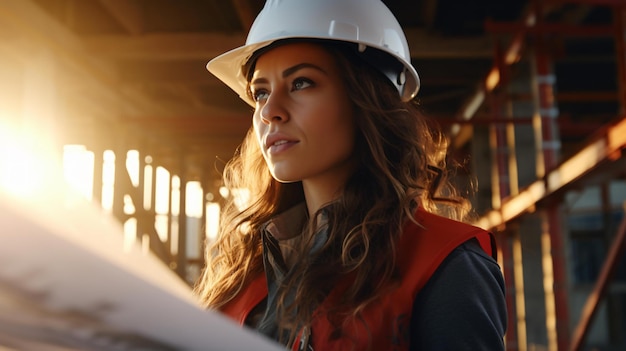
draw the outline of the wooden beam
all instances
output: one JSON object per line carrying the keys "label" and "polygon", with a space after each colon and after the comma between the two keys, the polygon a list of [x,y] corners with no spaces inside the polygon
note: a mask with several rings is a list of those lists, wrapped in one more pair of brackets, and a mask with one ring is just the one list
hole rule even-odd
{"label": "wooden beam", "polygon": [[142,33],[143,29],[143,19],[141,7],[135,5],[134,3],[127,0],[99,0],[100,3],[121,25],[125,29],[132,35],[138,35]]}
{"label": "wooden beam", "polygon": [[[210,33],[172,33],[148,34],[135,36],[115,35],[101,35],[85,37],[84,42],[89,51],[97,56],[115,59],[150,60],[209,60],[222,53],[242,45],[245,41],[245,34],[241,32],[232,34]],[[409,28],[405,30],[412,58],[491,58],[493,53],[491,40],[488,36],[468,38],[449,38],[431,34],[425,30],[417,28]]]}
{"label": "wooden beam", "polygon": [[146,62],[133,61],[121,63],[117,65],[121,82],[129,84],[161,84],[182,83],[194,85],[203,84],[224,86],[215,76],[208,72],[205,66],[206,62],[202,61],[192,62],[183,61],[171,62],[150,61]]}
{"label": "wooden beam", "polygon": [[[25,61],[37,50],[44,50],[53,55],[65,82],[73,81],[80,82],[81,87],[94,96],[100,96],[100,103],[93,107],[115,115],[121,111],[143,111],[147,113],[154,111],[159,111],[161,107],[153,101],[139,94],[119,89],[119,80],[115,68],[111,63],[91,55],[86,51],[81,39],[53,18],[32,0],[15,0],[11,1],[3,1],[0,7],[0,21],[2,28],[6,28],[8,33],[15,33],[14,40],[5,43],[3,49],[11,51],[13,57],[20,58]],[[106,100],[110,103],[101,103]]]}
{"label": "wooden beam", "polygon": [[124,122],[130,125],[136,125],[149,130],[158,131],[164,131],[170,133],[175,133],[180,132],[207,135],[212,134],[228,135],[237,134],[248,129],[251,124],[251,114],[234,114],[227,111],[220,113],[216,111],[215,113],[200,116],[161,118],[152,116],[140,118],[129,118]]}
{"label": "wooden beam", "polygon": [[115,35],[101,35],[85,37],[84,41],[85,45],[91,53],[97,56],[115,59],[150,60],[208,60],[222,53],[241,45],[245,42],[245,35],[241,33],[230,34],[210,33],[161,33],[157,34],[147,34],[135,36]]}
{"label": "wooden beam", "polygon": [[253,9],[250,4],[249,0],[232,0],[233,7],[235,8],[236,12],[241,24],[242,28],[247,32],[252,25],[257,14]]}
{"label": "wooden beam", "polygon": [[425,0],[420,2],[420,15],[421,21],[425,24],[426,28],[431,29],[434,27],[434,23],[436,16],[439,0]]}

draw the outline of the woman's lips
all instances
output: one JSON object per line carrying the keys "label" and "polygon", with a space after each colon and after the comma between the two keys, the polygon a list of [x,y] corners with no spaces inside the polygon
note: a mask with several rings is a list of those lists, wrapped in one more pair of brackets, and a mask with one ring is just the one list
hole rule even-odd
{"label": "woman's lips", "polygon": [[268,149],[268,153],[274,155],[280,153],[289,149],[293,146],[299,142],[295,141],[280,139],[282,140],[278,140],[272,144],[269,145]]}
{"label": "woman's lips", "polygon": [[269,149],[274,148],[280,148],[285,147],[285,145],[293,144],[299,142],[293,138],[286,134],[278,132],[276,132],[267,135],[265,139],[265,148],[269,150]]}

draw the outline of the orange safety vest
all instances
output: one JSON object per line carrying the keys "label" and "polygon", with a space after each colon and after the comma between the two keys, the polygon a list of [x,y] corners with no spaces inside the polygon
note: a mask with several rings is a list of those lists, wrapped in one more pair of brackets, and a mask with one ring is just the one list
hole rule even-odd
{"label": "orange safety vest", "polygon": [[[343,328],[339,337],[326,317],[324,311],[326,306],[332,306],[347,286],[336,287],[316,311],[311,326],[311,344],[315,350],[408,350],[410,339],[410,323],[413,303],[417,295],[447,256],[457,247],[468,240],[475,238],[485,252],[495,258],[496,249],[493,235],[483,229],[426,212],[418,208],[416,219],[419,226],[409,220],[400,239],[397,255],[397,266],[402,278],[398,286],[375,302],[370,304],[362,313],[362,319],[356,320]],[[261,274],[242,290],[238,296],[223,307],[222,312],[242,325],[254,307],[267,297],[267,286],[265,275]],[[297,339],[292,349],[296,351],[299,343]]]}

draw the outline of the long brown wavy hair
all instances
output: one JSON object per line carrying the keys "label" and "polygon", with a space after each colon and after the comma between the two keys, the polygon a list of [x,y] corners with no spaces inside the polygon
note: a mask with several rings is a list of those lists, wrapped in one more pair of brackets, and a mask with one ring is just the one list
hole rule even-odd
{"label": "long brown wavy hair", "polygon": [[[323,209],[328,225],[328,240],[321,250],[309,255],[311,240],[301,245],[299,257],[280,288],[278,301],[284,301],[288,291],[295,291],[294,303],[278,305],[278,320],[281,330],[291,331],[292,337],[299,327],[308,325],[315,310],[336,284],[348,275],[354,280],[342,296],[342,300],[331,313],[338,324],[350,316],[357,317],[364,307],[382,294],[398,278],[395,263],[398,239],[407,220],[411,220],[418,205],[429,211],[460,220],[468,213],[468,201],[459,198],[446,176],[446,157],[447,143],[443,134],[422,114],[416,101],[404,102],[385,76],[360,57],[357,50],[344,44],[325,42],[320,44],[335,57],[353,105],[357,134],[354,152],[359,160],[357,169],[346,184],[341,197]],[[301,183],[280,183],[271,177],[251,128],[235,155],[227,164],[223,174],[224,186],[231,189],[244,187],[250,191],[250,203],[242,211],[230,200],[222,209],[219,235],[206,251],[206,266],[195,288],[196,292],[209,309],[219,309],[236,296],[246,284],[263,272],[261,226],[272,217],[305,200]],[[315,221],[313,217],[304,231],[313,231]]]}

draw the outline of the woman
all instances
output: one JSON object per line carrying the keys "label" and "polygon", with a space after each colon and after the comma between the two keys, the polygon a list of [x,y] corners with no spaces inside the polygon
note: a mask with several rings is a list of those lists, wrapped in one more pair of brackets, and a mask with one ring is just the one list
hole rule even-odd
{"label": "woman", "polygon": [[419,77],[411,64],[407,43],[398,22],[380,0],[269,0],[251,28],[246,45],[215,58],[207,67],[254,108],[252,127],[236,155],[228,162],[224,175],[225,186],[231,189],[248,189],[251,199],[242,210],[232,202],[223,209],[219,237],[207,251],[207,266],[195,290],[210,309],[215,309],[295,350],[502,350],[506,316],[502,275],[495,260],[493,239],[489,233],[461,222],[468,211],[467,203],[456,198],[452,185],[445,178],[445,139],[433,130],[418,112],[413,99],[419,87]]}

